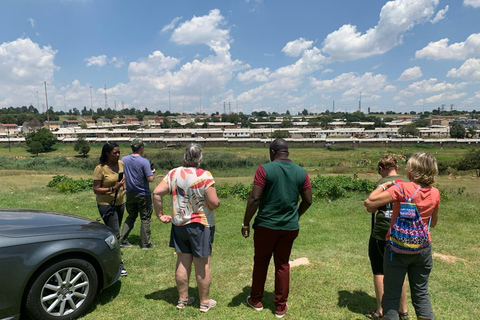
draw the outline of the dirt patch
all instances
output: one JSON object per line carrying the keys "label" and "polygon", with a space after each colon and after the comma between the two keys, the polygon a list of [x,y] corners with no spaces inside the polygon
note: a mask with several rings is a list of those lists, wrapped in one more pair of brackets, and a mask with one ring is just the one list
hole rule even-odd
{"label": "dirt patch", "polygon": [[434,253],[433,256],[435,258],[437,258],[444,261],[448,263],[454,263],[459,260],[460,261],[467,262],[467,260],[465,259],[453,256],[446,255],[438,253]]}
{"label": "dirt patch", "polygon": [[304,257],[303,258],[299,258],[292,261],[289,261],[290,267],[294,267],[302,265],[309,265],[311,264],[308,259],[309,258]]}

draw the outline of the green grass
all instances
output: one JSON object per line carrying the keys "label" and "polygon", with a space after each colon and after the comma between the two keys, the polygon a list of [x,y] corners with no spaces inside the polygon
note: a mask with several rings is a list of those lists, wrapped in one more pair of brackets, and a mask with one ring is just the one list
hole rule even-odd
{"label": "green grass", "polygon": [[[264,302],[265,310],[257,312],[247,307],[244,302],[249,292],[253,260],[253,238],[245,239],[239,234],[246,202],[232,198],[221,199],[222,204],[216,211],[216,232],[212,260],[212,279],[211,296],[220,304],[205,315],[198,311],[198,296],[195,282],[191,281],[191,295],[196,296],[197,304],[182,311],[176,310],[177,293],[175,288],[174,273],[176,257],[168,246],[170,227],[152,218],[152,241],[157,245],[153,250],[143,251],[136,246],[122,250],[129,274],[97,297],[95,305],[83,319],[184,319],[201,318],[222,319],[273,319],[273,267],[269,271]],[[316,201],[300,222],[300,234],[294,244],[291,259],[307,257],[312,265],[291,268],[290,309],[285,319],[365,319],[362,311],[375,309],[373,283],[367,253],[370,222],[370,215],[364,210],[362,201],[367,194],[357,194],[334,202]],[[450,199],[441,201],[439,224],[432,230],[434,252],[462,259],[450,263],[435,256],[430,285],[430,292],[436,319],[477,319],[480,315],[480,279],[479,274],[480,260],[478,200],[480,193],[480,180],[461,175],[457,180],[441,176],[438,183],[448,192]],[[31,208],[66,212],[94,219],[99,217],[93,192],[80,192],[72,195],[58,194],[45,186],[56,172],[48,172],[29,170],[2,170],[0,174],[2,181],[0,189],[0,208]],[[292,148],[292,159],[305,159],[309,163],[314,163],[318,160],[309,158],[318,155],[323,161],[329,153],[325,150]],[[240,182],[249,184],[253,177],[253,168],[240,177],[224,176],[219,172],[212,170],[218,184]],[[135,244],[139,244],[139,221],[129,239]],[[68,175],[75,179],[92,177],[90,172],[75,173]],[[266,150],[243,148],[242,155],[257,154]],[[354,150],[372,157],[379,157],[374,150]],[[365,174],[361,176],[377,180],[377,175]],[[456,191],[461,187],[467,187],[463,194]],[[409,311],[413,315],[413,307],[409,304]],[[160,181],[157,177],[152,188]]]}

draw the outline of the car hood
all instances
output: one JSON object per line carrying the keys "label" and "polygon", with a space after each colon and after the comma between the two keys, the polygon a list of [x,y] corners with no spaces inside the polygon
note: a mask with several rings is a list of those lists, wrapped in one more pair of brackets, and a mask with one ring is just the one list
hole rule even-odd
{"label": "car hood", "polygon": [[106,228],[101,224],[88,219],[68,214],[28,209],[0,209],[0,236],[7,237],[29,237],[45,235],[75,233],[82,231],[92,231]]}

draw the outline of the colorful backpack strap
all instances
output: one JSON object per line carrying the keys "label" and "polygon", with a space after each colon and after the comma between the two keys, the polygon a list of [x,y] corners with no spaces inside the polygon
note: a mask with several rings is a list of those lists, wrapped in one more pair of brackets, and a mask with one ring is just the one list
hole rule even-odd
{"label": "colorful backpack strap", "polygon": [[411,197],[407,199],[407,198],[403,192],[403,191],[400,187],[399,185],[394,182],[393,181],[393,185],[395,185],[399,190],[403,197],[404,197],[405,201],[406,202],[410,203],[411,202],[413,198],[416,194],[423,186],[424,185],[420,185],[412,195]]}

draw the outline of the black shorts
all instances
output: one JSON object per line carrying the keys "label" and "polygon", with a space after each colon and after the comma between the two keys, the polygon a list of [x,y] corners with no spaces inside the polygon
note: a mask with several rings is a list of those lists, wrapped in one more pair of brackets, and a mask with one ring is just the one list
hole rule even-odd
{"label": "black shorts", "polygon": [[176,253],[192,254],[194,257],[205,258],[211,255],[213,242],[214,238],[215,228],[214,226],[208,227],[198,223],[192,223],[182,226],[176,226],[172,224],[170,242],[169,246],[175,249]]}
{"label": "black shorts", "polygon": [[372,271],[374,275],[384,275],[383,260],[385,247],[387,244],[387,242],[383,240],[379,240],[372,237],[370,237],[369,244],[369,248],[368,252],[371,264]]}

